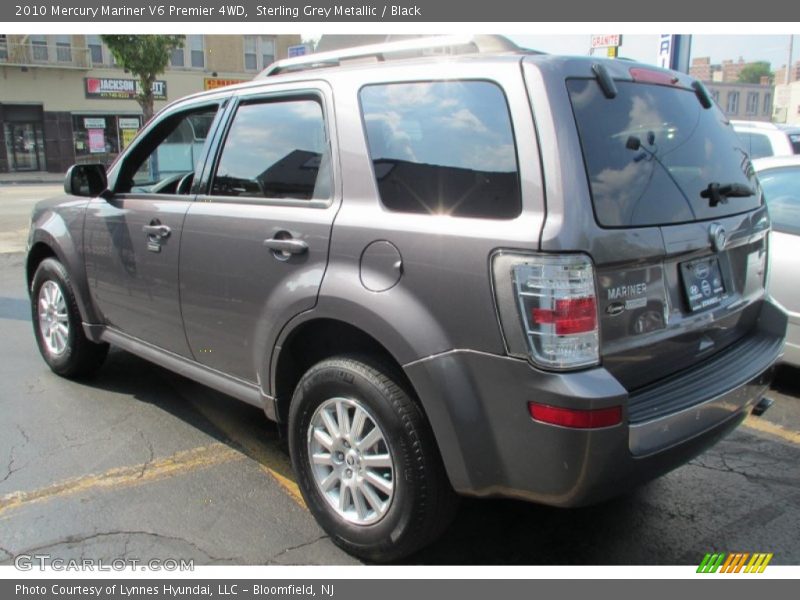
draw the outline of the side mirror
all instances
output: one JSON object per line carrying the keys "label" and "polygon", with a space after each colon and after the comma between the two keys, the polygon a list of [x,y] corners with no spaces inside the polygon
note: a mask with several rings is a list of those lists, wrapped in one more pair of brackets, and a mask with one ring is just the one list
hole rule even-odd
{"label": "side mirror", "polygon": [[76,196],[93,197],[101,196],[107,189],[107,179],[105,167],[101,164],[81,164],[70,167],[65,176],[64,189],[67,194]]}

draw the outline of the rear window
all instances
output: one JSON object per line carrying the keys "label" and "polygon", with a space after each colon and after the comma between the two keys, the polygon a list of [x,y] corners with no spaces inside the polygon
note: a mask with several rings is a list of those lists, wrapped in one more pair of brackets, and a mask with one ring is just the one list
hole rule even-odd
{"label": "rear window", "polygon": [[711,184],[739,184],[756,189],[752,167],[743,144],[717,108],[704,109],[693,91],[673,87],[629,82],[616,82],[618,93],[614,99],[606,99],[596,79],[571,79],[566,82],[578,128],[597,221],[604,227],[627,227],[665,225],[712,219],[753,209],[759,206],[759,196],[733,197],[713,207],[701,194]]}
{"label": "rear window", "polygon": [[399,212],[499,219],[512,219],[521,213],[520,188],[514,140],[508,107],[502,90],[495,84],[484,81],[434,81],[426,82],[368,85],[361,90],[360,97],[368,144],[381,201],[388,210]]}

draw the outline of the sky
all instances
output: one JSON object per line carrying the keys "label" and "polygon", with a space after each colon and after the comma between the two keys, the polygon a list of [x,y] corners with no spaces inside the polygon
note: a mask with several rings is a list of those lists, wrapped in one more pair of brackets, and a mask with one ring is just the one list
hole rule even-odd
{"label": "sky", "polygon": [[[692,35],[691,58],[710,56],[711,62],[715,64],[727,59],[738,61],[740,55],[746,62],[761,61],[770,62],[773,71],[788,63],[790,35],[696,35]],[[562,34],[560,35],[508,35],[518,45],[555,54],[588,54],[591,35],[580,35]],[[618,55],[648,63],[654,63],[657,55],[659,35],[646,35],[624,34]],[[792,62],[800,60],[800,35],[794,35],[794,44]]]}

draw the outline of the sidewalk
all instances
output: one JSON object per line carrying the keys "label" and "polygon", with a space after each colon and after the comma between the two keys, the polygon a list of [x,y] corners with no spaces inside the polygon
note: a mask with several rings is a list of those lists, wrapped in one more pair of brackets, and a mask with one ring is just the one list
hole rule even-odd
{"label": "sidewalk", "polygon": [[0,173],[0,185],[33,184],[43,184],[45,185],[60,184],[64,182],[64,173],[53,173],[42,171],[30,171],[28,172]]}

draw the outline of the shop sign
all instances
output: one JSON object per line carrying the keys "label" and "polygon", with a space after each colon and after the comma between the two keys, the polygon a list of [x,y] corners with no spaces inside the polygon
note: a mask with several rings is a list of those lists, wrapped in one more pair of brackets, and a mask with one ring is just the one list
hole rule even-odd
{"label": "shop sign", "polygon": [[87,132],[88,136],[89,148],[90,153],[102,153],[106,151],[104,129],[89,129]]}
{"label": "shop sign", "polygon": [[210,78],[204,78],[204,90],[210,90],[232,85],[246,82],[248,80],[240,79]]}
{"label": "shop sign", "polygon": [[[137,80],[131,79],[107,78],[84,78],[85,86],[85,94],[86,98],[95,99],[136,99],[138,94],[139,84]],[[155,100],[167,100],[167,85],[165,80],[158,80],[153,83],[152,89]]]}
{"label": "shop sign", "polygon": [[104,118],[84,118],[84,128],[89,129],[105,129],[106,125],[106,122]]}
{"label": "shop sign", "polygon": [[120,129],[129,129],[138,130],[140,123],[138,118],[128,118],[120,117],[118,120]]}

